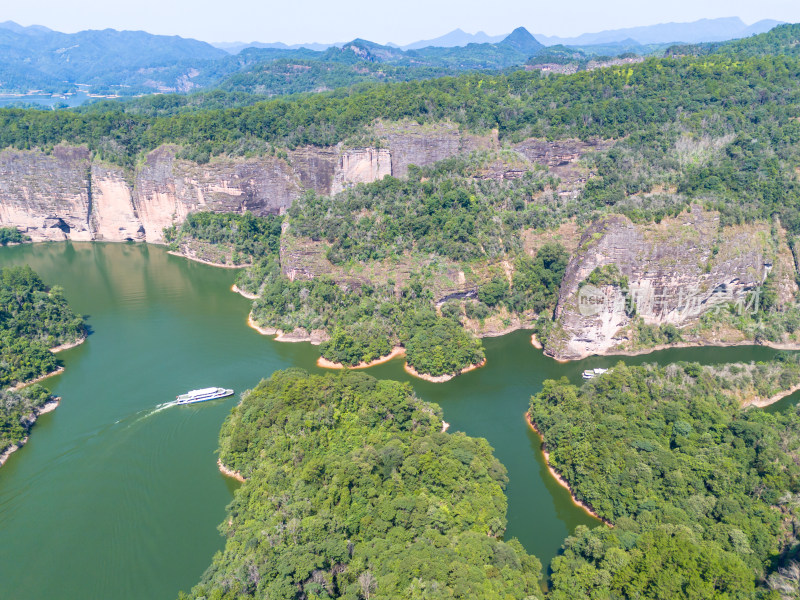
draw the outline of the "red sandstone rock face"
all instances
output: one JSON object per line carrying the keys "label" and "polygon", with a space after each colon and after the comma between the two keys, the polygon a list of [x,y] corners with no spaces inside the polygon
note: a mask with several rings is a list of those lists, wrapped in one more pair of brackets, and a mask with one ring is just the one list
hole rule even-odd
{"label": "red sandstone rock face", "polygon": [[[412,122],[376,123],[369,134],[379,147],[305,147],[288,152],[288,157],[218,158],[202,165],[176,158],[178,147],[163,146],[151,152],[133,174],[92,159],[87,149],[59,145],[52,152],[8,150],[0,152],[0,226],[15,226],[36,241],[47,240],[163,241],[163,228],[180,222],[193,211],[241,212],[250,211],[257,215],[280,214],[307,189],[322,194],[336,193],[352,185],[374,181],[388,175],[405,177],[410,165],[428,166],[447,158],[480,150],[500,148],[496,131],[481,135],[462,132],[455,123],[419,124]],[[526,159],[558,169],[577,160],[584,153],[600,146],[572,140],[554,143],[531,139],[514,147]],[[509,178],[521,174],[508,172]]]}
{"label": "red sandstone rock face", "polygon": [[[631,324],[631,303],[635,303],[637,316],[649,325],[673,324],[679,327],[695,322],[701,315],[730,303],[742,302],[742,310],[748,310],[749,293],[759,288],[774,267],[778,288],[789,287],[789,296],[795,290],[793,265],[784,265],[791,255],[783,235],[773,247],[769,223],[727,227],[720,227],[718,213],[705,211],[695,205],[691,211],[657,224],[634,224],[624,216],[612,216],[593,223],[584,233],[577,251],[570,260],[560,289],[554,333],[548,341],[545,353],[559,359],[577,359],[618,349],[626,350],[627,335],[625,328]],[[582,285],[595,268],[615,264],[627,282],[627,290],[611,285],[587,290],[591,285]]]}

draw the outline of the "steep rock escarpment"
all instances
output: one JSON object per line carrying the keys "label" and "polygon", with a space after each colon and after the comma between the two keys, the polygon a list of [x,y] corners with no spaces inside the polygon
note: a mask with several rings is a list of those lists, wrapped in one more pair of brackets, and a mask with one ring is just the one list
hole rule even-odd
{"label": "steep rock escarpment", "polygon": [[90,159],[89,153],[86,149],[57,146],[50,155],[35,151],[3,150],[0,154],[0,226],[15,226],[29,235],[35,241],[62,240],[66,239],[83,240],[93,239],[89,221],[90,199],[89,183]]}
{"label": "steep rock escarpment", "polygon": [[121,168],[94,162],[91,166],[91,211],[89,224],[95,240],[118,241],[122,240],[143,241],[145,237],[145,230],[135,210],[130,187],[125,178],[125,173]]}
{"label": "steep rock escarpment", "polygon": [[396,177],[406,177],[409,165],[428,166],[450,157],[469,153],[477,150],[496,149],[499,145],[496,130],[488,135],[480,135],[462,132],[455,123],[440,123],[419,125],[415,122],[404,121],[397,123],[378,122],[373,128],[374,135],[380,139],[391,156],[391,174]]}
{"label": "steep rock escarpment", "polygon": [[255,159],[216,159],[204,166],[175,158],[175,148],[163,147],[150,153],[144,165],[137,171],[133,193],[133,202],[149,242],[161,242],[163,228],[182,221],[191,212],[207,210],[217,212],[239,212],[250,211],[257,215],[276,214],[287,207],[303,190],[296,174],[285,160],[272,157],[263,157]]}
{"label": "steep rock escarpment", "polygon": [[341,152],[332,186],[331,193],[337,193],[351,185],[359,183],[367,183],[377,181],[387,175],[392,175],[392,155],[387,149],[361,148],[359,149],[348,149]]}
{"label": "steep rock escarpment", "polygon": [[[339,146],[324,148],[307,147],[291,150],[286,155],[251,158],[216,158],[204,165],[177,158],[178,147],[163,146],[149,153],[133,173],[92,159],[87,148],[58,146],[49,155],[39,150],[7,150],[0,152],[0,226],[15,226],[36,241],[50,240],[163,241],[162,228],[181,222],[191,211],[250,212],[259,215],[280,213],[290,206],[293,200],[309,189],[321,194],[336,193],[352,185],[371,182],[388,175],[404,178],[410,165],[427,166],[450,157],[488,149],[499,149],[497,132],[481,135],[464,132],[454,123],[423,124],[405,121],[393,123],[377,122],[367,138],[377,140],[362,147]],[[581,142],[552,142],[529,140],[514,147],[527,165],[536,161],[556,170],[598,146]]]}
{"label": "steep rock escarpment", "polygon": [[[597,222],[588,228],[569,264],[560,290],[555,327],[547,342],[546,353],[558,359],[573,359],[625,349],[629,339],[627,329],[635,315],[649,325],[671,324],[681,327],[696,321],[699,316],[724,304],[746,304],[777,263],[784,264],[788,249],[783,240],[774,245],[769,224],[720,227],[718,214],[694,207],[691,211],[658,224],[638,225],[621,216],[613,216]],[[776,272],[778,288],[790,296],[797,289],[793,281],[794,274],[790,268],[781,268]],[[596,286],[586,283],[592,271],[615,264],[619,272],[609,271],[617,281],[600,278]]]}

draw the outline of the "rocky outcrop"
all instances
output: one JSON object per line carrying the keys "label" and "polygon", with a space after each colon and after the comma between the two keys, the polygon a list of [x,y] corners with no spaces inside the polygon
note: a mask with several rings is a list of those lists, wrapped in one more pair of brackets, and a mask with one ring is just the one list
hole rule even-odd
{"label": "rocky outcrop", "polygon": [[387,149],[362,148],[360,149],[347,149],[341,153],[335,174],[331,192],[335,194],[353,184],[377,181],[387,175],[392,175],[392,155]]}
{"label": "rocky outcrop", "polygon": [[163,228],[182,221],[188,213],[197,211],[232,212],[250,211],[257,215],[276,214],[287,208],[303,190],[298,177],[285,159],[270,157],[251,159],[216,159],[204,166],[175,158],[176,148],[162,147],[150,153],[142,167],[137,171],[133,193],[133,202],[149,242],[161,242]]}
{"label": "rocky outcrop", "polygon": [[479,135],[462,132],[455,123],[428,123],[421,125],[413,121],[405,121],[397,123],[378,122],[373,128],[374,135],[381,140],[391,157],[391,174],[396,177],[406,177],[409,165],[428,166],[450,157],[469,153],[478,150],[495,149],[500,148],[496,130],[487,135]]}
{"label": "rocky outcrop", "polygon": [[91,165],[91,211],[89,224],[95,240],[122,241],[143,241],[145,237],[145,230],[135,210],[130,187],[125,179],[125,174],[121,168],[95,163]]}
{"label": "rocky outcrop", "polygon": [[35,241],[62,240],[66,239],[85,240],[92,239],[89,221],[90,198],[89,193],[90,156],[86,149],[57,146],[50,154],[34,151],[3,150],[0,154],[0,226],[15,226],[28,235]]}
{"label": "rocky outcrop", "polygon": [[[304,147],[274,156],[250,158],[215,158],[205,165],[177,158],[179,148],[165,145],[149,153],[132,172],[94,160],[86,148],[58,146],[50,154],[37,150],[7,150],[0,152],[0,226],[15,226],[36,241],[50,240],[163,241],[163,228],[180,222],[192,211],[251,212],[260,215],[280,213],[308,189],[320,194],[336,193],[352,185],[375,181],[388,175],[405,177],[410,165],[428,166],[447,158],[479,150],[500,148],[496,131],[481,135],[464,132],[454,123],[419,124],[413,121],[377,122],[366,137],[376,141],[357,148],[343,145],[325,148]],[[503,173],[503,177],[521,176],[531,161],[549,165],[555,170],[599,145],[575,141],[556,143],[531,140],[514,147],[526,159],[518,172]]]}
{"label": "rocky outcrop", "polygon": [[[554,329],[547,342],[546,353],[558,359],[572,359],[624,349],[629,339],[626,329],[632,322],[633,315],[649,325],[673,324],[680,327],[696,321],[699,316],[724,304],[740,304],[745,311],[753,297],[750,293],[763,284],[778,255],[786,255],[785,249],[772,247],[769,223],[720,228],[719,214],[694,207],[691,211],[658,224],[638,225],[621,216],[609,217],[593,224],[586,231],[568,266],[561,286]],[[592,272],[608,265],[616,265],[618,272],[614,281],[600,279],[597,286],[586,283]],[[789,286],[796,290],[792,273],[785,269],[780,274],[779,288]]]}
{"label": "rocky outcrop", "polygon": [[588,152],[593,152],[609,148],[613,144],[609,141],[599,140],[584,141],[573,139],[553,141],[532,138],[514,145],[514,149],[532,162],[551,167],[565,166],[575,162]]}

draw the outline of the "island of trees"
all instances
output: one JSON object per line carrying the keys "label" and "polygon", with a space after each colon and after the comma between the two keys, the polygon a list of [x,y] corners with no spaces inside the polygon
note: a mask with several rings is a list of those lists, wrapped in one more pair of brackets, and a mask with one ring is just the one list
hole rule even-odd
{"label": "island of trees", "polygon": [[78,342],[86,335],[83,319],[72,312],[58,287],[48,288],[29,266],[0,268],[0,388],[0,449],[0,456],[9,448],[18,445],[25,439],[38,414],[47,403],[53,400],[48,390],[38,385],[23,386],[24,384],[53,372],[58,368],[57,359],[50,349],[65,344]]}

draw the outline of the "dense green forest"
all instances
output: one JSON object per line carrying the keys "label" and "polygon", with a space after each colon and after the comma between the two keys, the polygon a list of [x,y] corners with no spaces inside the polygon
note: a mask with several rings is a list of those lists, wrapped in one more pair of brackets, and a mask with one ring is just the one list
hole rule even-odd
{"label": "dense green forest", "polygon": [[220,437],[220,461],[249,478],[237,493],[221,528],[227,544],[188,597],[215,599],[267,598],[276,599],[314,598],[385,599],[409,598],[519,599],[540,597],[540,565],[516,540],[500,541],[506,524],[505,472],[485,440],[443,433],[439,408],[416,398],[407,384],[377,380],[362,373],[349,372],[313,377],[300,370],[278,371],[247,394],[224,423]]}
{"label": "dense green forest", "polygon": [[[256,266],[263,278],[258,288],[259,297],[253,304],[252,317],[260,325],[284,331],[302,330],[326,330],[332,338],[321,346],[321,354],[327,359],[351,366],[385,356],[396,343],[406,347],[406,361],[419,372],[436,376],[456,373],[485,359],[481,343],[462,328],[456,319],[437,315],[433,308],[433,299],[424,274],[415,277],[397,293],[394,285],[379,286],[352,284],[339,284],[329,277],[322,276],[291,281],[283,275],[276,261]],[[237,284],[245,290],[253,275],[249,272],[240,277]]]}
{"label": "dense green forest", "polygon": [[64,140],[85,144],[108,159],[131,165],[137,155],[167,142],[198,147],[212,155],[235,151],[249,141],[257,146],[266,142],[294,147],[302,144],[331,145],[359,132],[376,119],[437,121],[449,119],[471,129],[484,130],[497,127],[503,139],[587,137],[622,138],[631,134],[660,138],[663,125],[676,124],[692,135],[725,133],[735,125],[744,134],[776,121],[784,125],[788,137],[800,126],[790,121],[797,98],[797,76],[800,64],[786,56],[768,56],[743,60],[722,56],[714,58],[652,59],[638,65],[614,67],[560,77],[548,77],[536,72],[517,71],[506,74],[470,74],[424,81],[367,86],[289,99],[276,99],[246,107],[204,111],[154,117],[126,112],[126,105],[95,111],[44,111],[12,109],[0,110],[0,146],[48,148]]}
{"label": "dense green forest", "polygon": [[541,229],[555,227],[566,215],[553,203],[537,202],[540,193],[555,186],[556,181],[544,167],[535,167],[520,178],[508,181],[481,180],[477,175],[489,156],[478,154],[468,158],[456,158],[443,161],[429,168],[412,169],[406,179],[387,177],[370,184],[356,186],[333,196],[317,196],[311,192],[294,203],[289,211],[293,231],[303,236],[327,241],[331,246],[327,257],[335,264],[356,261],[380,260],[409,252],[434,253],[460,262],[483,257],[496,258],[521,249],[519,233],[523,227]]}
{"label": "dense green forest", "polygon": [[172,250],[186,250],[197,252],[204,258],[207,253],[221,254],[225,263],[228,259],[231,265],[249,264],[258,260],[277,255],[279,251],[281,228],[281,219],[274,216],[256,217],[248,211],[243,214],[225,213],[198,212],[189,214],[180,226],[172,226],[164,229],[164,239]]}
{"label": "dense green forest", "polygon": [[[19,382],[26,382],[56,369],[58,365],[55,356],[49,349],[60,344],[76,341],[85,334],[83,319],[72,312],[57,287],[48,288],[31,268],[27,266],[0,268],[0,387],[4,388]],[[0,391],[0,454],[9,446],[19,443],[27,434],[36,419],[35,411],[51,399],[50,392],[38,385],[32,385],[17,391],[10,390]]]}
{"label": "dense green forest", "polygon": [[17,444],[25,438],[36,419],[36,411],[53,399],[50,392],[41,386],[34,384],[17,391],[7,390],[0,390],[0,454],[13,445]]}
{"label": "dense green forest", "polygon": [[800,382],[800,365],[796,356],[786,355],[771,363],[739,364],[711,367],[682,363],[661,367],[628,367],[620,363],[610,372],[577,388],[565,380],[545,382],[543,390],[532,398],[529,416],[543,435],[551,466],[567,479],[576,497],[591,505],[600,516],[614,523],[614,528],[579,529],[565,541],[563,554],[552,561],[552,598],[749,598],[767,591],[780,585],[779,569],[790,565],[798,550],[799,506],[795,498],[800,488],[800,409],[776,413],[741,408],[741,402],[756,396],[766,398]]}
{"label": "dense green forest", "polygon": [[58,287],[48,288],[31,268],[25,267],[0,268],[0,343],[0,386],[27,381],[54,370],[58,363],[49,348],[78,340],[85,334],[83,319],[72,312]]}

